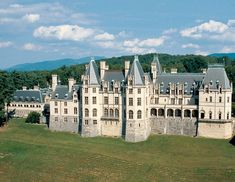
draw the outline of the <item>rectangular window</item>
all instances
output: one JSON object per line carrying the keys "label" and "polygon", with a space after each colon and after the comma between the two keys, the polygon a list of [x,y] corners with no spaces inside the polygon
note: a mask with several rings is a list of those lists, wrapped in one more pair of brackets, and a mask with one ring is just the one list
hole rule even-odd
{"label": "rectangular window", "polygon": [[64,106],[67,106],[67,102],[64,102]]}
{"label": "rectangular window", "polygon": [[115,105],[118,105],[119,103],[119,98],[117,97],[115,97]]}
{"label": "rectangular window", "polygon": [[174,105],[175,103],[175,99],[173,98],[171,98],[171,104]]}
{"label": "rectangular window", "polygon": [[74,114],[77,114],[78,112],[78,111],[77,107],[74,107]]}
{"label": "rectangular window", "polygon": [[88,84],[88,80],[85,80],[85,84],[87,85]]}
{"label": "rectangular window", "polygon": [[118,88],[115,88],[115,93],[118,93]]}
{"label": "rectangular window", "polygon": [[58,114],[58,108],[55,108],[54,110],[55,114]]}
{"label": "rectangular window", "polygon": [[107,87],[104,88],[104,93],[107,93],[108,91]]}
{"label": "rectangular window", "polygon": [[133,98],[129,98],[129,106],[133,106]]}
{"label": "rectangular window", "polygon": [[108,97],[104,97],[104,104],[108,104]]}
{"label": "rectangular window", "polygon": [[91,89],[93,90],[93,93],[96,93],[96,88]]}
{"label": "rectangular window", "polygon": [[129,89],[129,94],[133,94],[133,89]]}
{"label": "rectangular window", "polygon": [[58,102],[56,100],[55,102],[55,106],[58,106]]}
{"label": "rectangular window", "polygon": [[171,94],[174,95],[175,94],[175,90],[171,90]]}
{"label": "rectangular window", "polygon": [[74,123],[77,123],[77,118],[74,118]]}
{"label": "rectangular window", "polygon": [[64,114],[68,114],[68,109],[66,108],[64,108]]}
{"label": "rectangular window", "polygon": [[212,96],[210,96],[210,102],[212,102]]}
{"label": "rectangular window", "polygon": [[88,120],[85,120],[85,125],[88,125]]}
{"label": "rectangular window", "polygon": [[230,97],[227,97],[227,101],[229,104],[230,100]]}
{"label": "rectangular window", "polygon": [[85,93],[88,93],[88,88],[85,88]]}
{"label": "rectangular window", "polygon": [[57,122],[58,121],[58,117],[55,117],[55,121]]}
{"label": "rectangular window", "polygon": [[96,125],[97,124],[97,120],[93,120],[93,124]]}
{"label": "rectangular window", "polygon": [[159,104],[159,98],[155,98],[155,104]]}
{"label": "rectangular window", "polygon": [[85,104],[88,105],[88,97],[85,97]]}
{"label": "rectangular window", "polygon": [[96,97],[92,97],[92,103],[94,104],[98,103],[96,101]]}
{"label": "rectangular window", "polygon": [[137,105],[140,106],[141,106],[141,98],[137,98]]}
{"label": "rectangular window", "polygon": [[138,94],[141,94],[141,89],[139,87],[138,92]]}
{"label": "rectangular window", "polygon": [[183,103],[183,99],[181,98],[179,98],[179,104],[181,105]]}
{"label": "rectangular window", "polygon": [[219,101],[221,104],[222,100],[222,97],[219,97]]}
{"label": "rectangular window", "polygon": [[182,90],[179,90],[179,95],[182,95],[183,91],[182,93]]}
{"label": "rectangular window", "polygon": [[67,122],[68,120],[66,116],[64,119],[64,122]]}
{"label": "rectangular window", "polygon": [[158,94],[159,91],[156,89],[155,90],[155,94]]}

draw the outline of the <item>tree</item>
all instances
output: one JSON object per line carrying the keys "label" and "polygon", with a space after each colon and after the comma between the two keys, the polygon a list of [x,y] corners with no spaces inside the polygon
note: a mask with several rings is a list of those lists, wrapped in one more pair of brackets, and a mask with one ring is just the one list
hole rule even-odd
{"label": "tree", "polygon": [[30,112],[28,116],[29,117],[27,117],[25,122],[28,123],[38,123],[39,125],[40,121],[40,113],[33,111],[35,112]]}

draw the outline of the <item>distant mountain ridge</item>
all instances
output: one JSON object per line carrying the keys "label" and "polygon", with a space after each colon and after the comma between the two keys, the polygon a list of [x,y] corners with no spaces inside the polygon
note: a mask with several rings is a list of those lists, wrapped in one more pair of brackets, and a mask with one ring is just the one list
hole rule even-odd
{"label": "distant mountain ridge", "polygon": [[216,57],[227,57],[231,59],[235,59],[235,53],[214,53],[207,56]]}
{"label": "distant mountain ridge", "polygon": [[[88,63],[89,62],[91,58],[89,57],[82,57],[84,58],[77,59],[73,59],[69,58],[63,59],[54,60],[44,61],[40,62],[32,63],[19,64],[6,69],[6,71],[35,71],[48,70],[48,71],[56,69],[61,67],[65,65],[65,66],[69,66],[72,65]],[[99,60],[105,58],[104,56],[94,56],[95,60]]]}

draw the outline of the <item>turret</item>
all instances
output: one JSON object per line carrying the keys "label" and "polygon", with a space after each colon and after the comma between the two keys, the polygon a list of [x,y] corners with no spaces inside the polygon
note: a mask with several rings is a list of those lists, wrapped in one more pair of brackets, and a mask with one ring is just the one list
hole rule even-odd
{"label": "turret", "polygon": [[130,61],[125,61],[125,79],[127,77],[130,66]]}
{"label": "turret", "polygon": [[109,69],[108,64],[107,66],[105,61],[101,61],[100,64],[100,75],[101,81],[103,79],[105,72],[105,71]]}
{"label": "turret", "polygon": [[58,83],[58,76],[55,74],[53,74],[52,77],[52,89],[54,92]]}

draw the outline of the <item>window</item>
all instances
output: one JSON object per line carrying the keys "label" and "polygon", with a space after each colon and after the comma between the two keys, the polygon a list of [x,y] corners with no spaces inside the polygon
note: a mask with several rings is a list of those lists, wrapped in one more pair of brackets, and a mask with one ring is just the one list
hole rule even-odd
{"label": "window", "polygon": [[85,93],[88,93],[88,88],[85,88]]}
{"label": "window", "polygon": [[117,97],[115,97],[115,105],[118,105],[119,103],[119,98]]}
{"label": "window", "polygon": [[212,96],[210,96],[210,102],[212,102]]}
{"label": "window", "polygon": [[76,111],[78,111],[76,106],[75,108],[74,106],[74,114],[75,114],[79,113]]}
{"label": "window", "polygon": [[66,108],[64,108],[64,114],[68,114],[68,109]]}
{"label": "window", "polygon": [[66,116],[64,119],[64,122],[67,122],[68,120]]}
{"label": "window", "polygon": [[155,104],[159,104],[159,98],[155,98]]}
{"label": "window", "polygon": [[229,111],[227,114],[227,119],[229,119]]}
{"label": "window", "polygon": [[88,80],[85,80],[85,84],[87,85],[88,84]]}
{"label": "window", "polygon": [[93,120],[93,124],[96,125],[97,124],[97,120]]}
{"label": "window", "polygon": [[133,94],[133,89],[129,89],[129,94]]}
{"label": "window", "polygon": [[133,106],[133,98],[129,98],[129,106]]}
{"label": "window", "polygon": [[209,119],[212,119],[212,112],[209,112]]}
{"label": "window", "polygon": [[119,110],[117,109],[115,109],[115,118],[118,118],[119,116]]}
{"label": "window", "polygon": [[222,97],[219,97],[219,101],[221,104],[222,100]]}
{"label": "window", "polygon": [[108,91],[107,87],[104,88],[104,93],[107,93]]}
{"label": "window", "polygon": [[207,93],[209,93],[209,88],[207,86],[205,89],[206,94]]}
{"label": "window", "polygon": [[179,90],[179,95],[182,95],[183,91],[182,93],[182,90]]}
{"label": "window", "polygon": [[89,110],[87,109],[85,109],[85,117],[89,117]]}
{"label": "window", "polygon": [[131,80],[129,80],[129,85],[133,85],[133,81]]}
{"label": "window", "polygon": [[230,98],[228,96],[227,98],[227,102],[229,103],[230,102]]}
{"label": "window", "polygon": [[171,94],[175,94],[175,90],[171,90]]}
{"label": "window", "polygon": [[140,106],[141,106],[141,98],[137,98],[137,105]]}
{"label": "window", "polygon": [[206,102],[208,102],[208,98],[206,98]]}
{"label": "window", "polygon": [[221,120],[222,113],[220,111],[219,114],[219,120]]}
{"label": "window", "polygon": [[74,103],[77,103],[77,100],[74,100]]}
{"label": "window", "polygon": [[110,109],[110,117],[114,117],[114,113],[113,109]]}
{"label": "window", "polygon": [[104,110],[104,116],[108,116],[108,109],[106,107]]}
{"label": "window", "polygon": [[55,117],[55,122],[59,121],[58,120],[58,117]]}
{"label": "window", "polygon": [[96,104],[96,97],[92,97],[92,103],[95,104]]}
{"label": "window", "polygon": [[64,106],[67,106],[67,102],[64,102]]}
{"label": "window", "polygon": [[58,102],[56,100],[55,102],[55,106],[58,106]]}
{"label": "window", "polygon": [[141,119],[142,118],[142,114],[141,110],[138,110],[137,113],[137,119]]}
{"label": "window", "polygon": [[181,105],[183,103],[183,99],[181,98],[179,98],[179,104]]}
{"label": "window", "polygon": [[85,97],[85,104],[88,105],[88,97]]}
{"label": "window", "polygon": [[85,125],[88,125],[88,120],[85,120]]}
{"label": "window", "polygon": [[220,95],[222,92],[222,88],[220,86],[219,91]]}
{"label": "window", "polygon": [[58,114],[58,108],[55,108],[54,110],[55,114]]}
{"label": "window", "polygon": [[108,97],[104,97],[104,104],[108,104]]}
{"label": "window", "polygon": [[129,119],[133,119],[133,111],[131,109],[129,112]]}
{"label": "window", "polygon": [[159,92],[159,90],[155,89],[155,94],[158,94]]}
{"label": "window", "polygon": [[118,88],[115,88],[115,93],[118,93]]}
{"label": "window", "polygon": [[74,123],[77,123],[77,118],[74,118]]}
{"label": "window", "polygon": [[171,98],[171,104],[175,105],[173,104],[175,104],[175,99],[173,98]]}
{"label": "window", "polygon": [[93,93],[96,93],[96,88],[94,88],[92,89]]}
{"label": "window", "polygon": [[141,89],[139,87],[138,92],[138,94],[141,94]]}
{"label": "window", "polygon": [[97,115],[97,109],[93,109],[93,117],[96,117]]}

